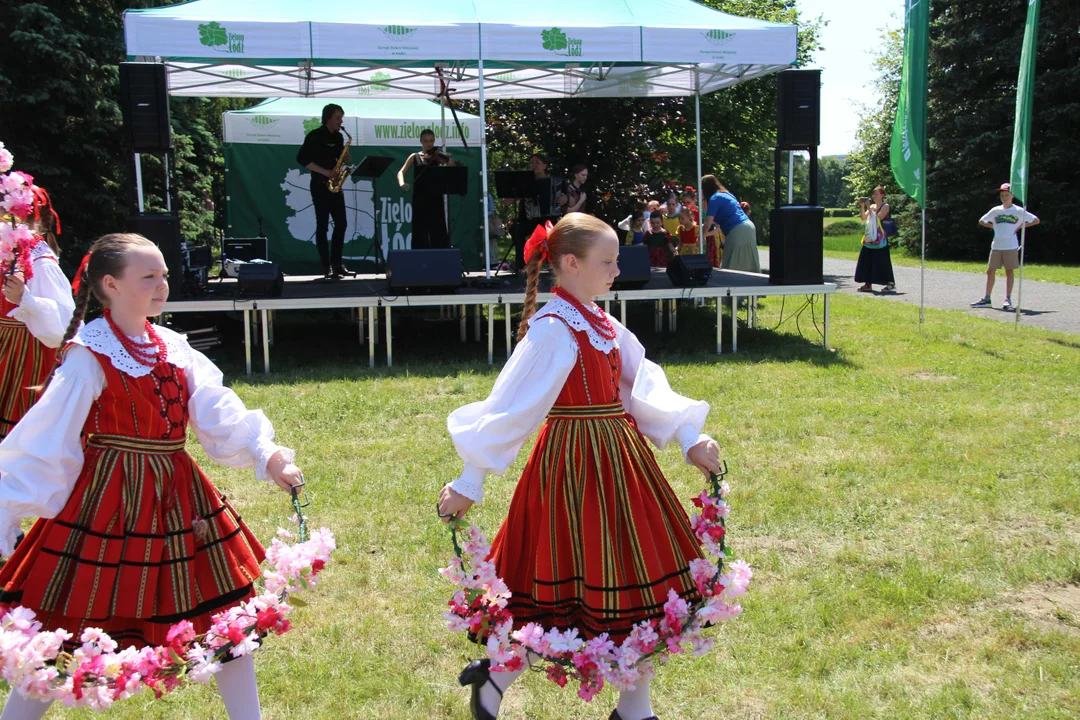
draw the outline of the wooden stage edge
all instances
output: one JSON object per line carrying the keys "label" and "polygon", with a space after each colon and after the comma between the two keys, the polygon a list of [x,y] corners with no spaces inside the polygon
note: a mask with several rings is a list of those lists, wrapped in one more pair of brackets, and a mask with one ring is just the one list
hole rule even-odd
{"label": "wooden stage edge", "polygon": [[[463,343],[467,334],[467,307],[475,307],[476,337],[480,336],[481,315],[487,307],[488,363],[494,363],[494,305],[503,305],[505,310],[505,351],[508,358],[512,350],[511,325],[511,306],[524,303],[524,290],[514,276],[503,276],[507,285],[494,288],[463,287],[447,293],[391,295],[384,276],[366,275],[334,282],[317,282],[315,277],[288,277],[282,297],[245,298],[225,296],[222,292],[236,288],[234,280],[210,281],[220,292],[202,298],[167,302],[164,313],[207,312],[243,312],[244,339],[247,375],[252,375],[252,315],[258,312],[265,373],[269,373],[274,311],[357,308],[359,317],[360,340],[364,341],[366,324],[370,367],[375,367],[375,346],[378,333],[378,309],[383,309],[387,367],[392,367],[392,308],[446,306],[458,308]],[[620,319],[625,318],[627,301],[656,301],[655,323],[660,331],[666,313],[671,331],[677,329],[676,299],[716,298],[716,352],[721,354],[722,297],[731,299],[732,353],[737,351],[738,314],[736,310],[738,299],[793,295],[822,295],[824,299],[823,345],[829,347],[830,296],[838,290],[835,283],[799,285],[771,285],[767,275],[731,270],[716,270],[705,287],[674,287],[663,271],[654,270],[652,278],[645,288],[614,291],[598,299],[610,313],[611,303],[620,303]],[[747,307],[747,326],[756,327],[756,306],[752,301]],[[482,273],[469,273],[464,282],[473,283],[484,278]],[[549,292],[538,294],[538,302],[542,303],[553,297]]]}

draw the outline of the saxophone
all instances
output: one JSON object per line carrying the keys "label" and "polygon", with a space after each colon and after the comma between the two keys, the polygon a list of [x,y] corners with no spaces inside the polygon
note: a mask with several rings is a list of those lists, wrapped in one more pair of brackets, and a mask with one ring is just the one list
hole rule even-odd
{"label": "saxophone", "polygon": [[350,172],[350,168],[346,164],[349,160],[349,150],[352,139],[348,132],[342,126],[341,131],[345,133],[347,139],[328,180],[328,188],[330,192],[338,193],[342,191],[344,183]]}

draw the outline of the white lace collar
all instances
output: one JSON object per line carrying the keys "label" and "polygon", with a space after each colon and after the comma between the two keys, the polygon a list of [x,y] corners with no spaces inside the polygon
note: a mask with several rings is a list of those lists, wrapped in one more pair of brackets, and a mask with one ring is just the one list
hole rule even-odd
{"label": "white lace collar", "polygon": [[31,262],[44,257],[51,257],[54,261],[58,259],[47,242],[41,239],[30,251]]}
{"label": "white lace collar", "polygon": [[[616,339],[607,339],[601,336],[573,305],[560,297],[555,297],[547,303],[536,313],[535,318],[551,315],[561,318],[572,329],[585,332],[592,346],[606,354],[610,353],[612,349],[618,348],[618,343]],[[598,306],[592,305],[599,311]]]}
{"label": "white lace collar", "polygon": [[[109,358],[116,369],[134,378],[142,377],[149,374],[153,368],[139,362],[130,356],[104,318],[98,318],[85,325],[72,341]],[[189,367],[192,361],[191,349],[185,336],[163,327],[155,325],[155,329],[166,345],[168,362],[178,368],[183,369]],[[145,342],[148,338],[131,338]]]}

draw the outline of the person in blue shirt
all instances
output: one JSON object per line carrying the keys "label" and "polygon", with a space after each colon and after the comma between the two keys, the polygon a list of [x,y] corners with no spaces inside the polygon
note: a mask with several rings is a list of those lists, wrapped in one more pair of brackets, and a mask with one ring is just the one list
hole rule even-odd
{"label": "person in blue shirt", "polygon": [[760,261],[757,245],[756,228],[752,222],[740,206],[738,199],[712,175],[707,175],[701,178],[702,193],[708,200],[703,226],[707,237],[724,236],[723,251],[721,268],[760,273]]}

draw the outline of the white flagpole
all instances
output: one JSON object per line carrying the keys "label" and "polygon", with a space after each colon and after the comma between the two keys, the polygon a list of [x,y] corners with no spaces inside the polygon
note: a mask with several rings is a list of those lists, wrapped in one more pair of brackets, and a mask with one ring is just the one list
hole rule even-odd
{"label": "white flagpole", "polygon": [[920,291],[920,302],[919,325],[921,331],[925,318],[925,260],[926,238],[926,210],[925,205],[928,204],[925,150],[924,151],[922,174],[924,189],[924,207],[922,208],[921,237]]}
{"label": "white flagpole", "polygon": [[1026,247],[1026,222],[1024,222],[1027,213],[1026,206],[1020,209],[1024,212],[1021,216],[1022,223],[1020,235],[1020,265],[1019,270],[1018,295],[1017,302],[1015,306],[1015,321],[1017,327],[1021,317],[1022,292],[1022,288],[1024,261],[1024,254]]}

